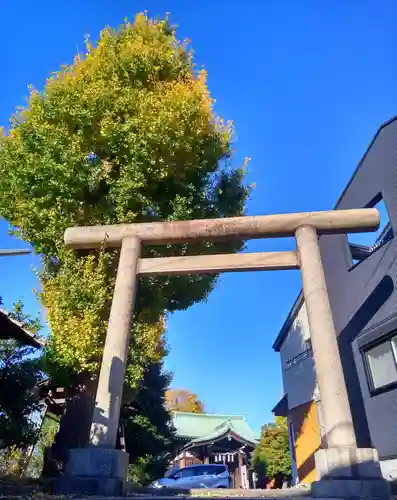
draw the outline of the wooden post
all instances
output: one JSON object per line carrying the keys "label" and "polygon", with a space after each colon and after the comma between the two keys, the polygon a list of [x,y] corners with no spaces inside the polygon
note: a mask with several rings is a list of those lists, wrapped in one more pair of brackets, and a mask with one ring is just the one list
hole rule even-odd
{"label": "wooden post", "polygon": [[311,227],[305,226],[297,229],[296,234],[296,239],[302,278],[304,296],[307,312],[316,370],[317,379],[319,387],[328,447],[356,447],[355,435],[339,351],[336,332],[333,321],[322,263],[316,230]]}
{"label": "wooden post", "polygon": [[140,240],[134,237],[124,239],[122,243],[114,292],[99,378],[90,436],[90,445],[114,448],[116,443],[127,358],[137,283],[137,273],[140,250]]}
{"label": "wooden post", "polygon": [[240,450],[238,450],[238,470],[239,484],[239,488],[242,489],[243,487],[243,479],[242,475],[243,459],[242,454]]}

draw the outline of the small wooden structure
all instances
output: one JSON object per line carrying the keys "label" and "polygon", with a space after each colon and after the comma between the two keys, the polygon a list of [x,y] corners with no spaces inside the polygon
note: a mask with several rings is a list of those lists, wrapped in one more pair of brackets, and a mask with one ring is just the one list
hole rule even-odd
{"label": "small wooden structure", "polygon": [[250,459],[252,453],[257,443],[257,438],[243,416],[237,416],[175,412],[173,416],[173,423],[181,445],[178,453],[174,459],[172,465],[177,465],[181,468],[194,464],[203,463],[207,464],[218,463],[224,464],[228,467],[232,481],[232,487],[246,489],[252,487],[252,478]]}

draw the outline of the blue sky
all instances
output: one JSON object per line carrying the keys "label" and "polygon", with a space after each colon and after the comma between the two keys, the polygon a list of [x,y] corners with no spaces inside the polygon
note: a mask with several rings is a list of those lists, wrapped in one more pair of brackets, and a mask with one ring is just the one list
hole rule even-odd
{"label": "blue sky", "polygon": [[[24,104],[28,83],[41,89],[47,76],[62,64],[71,62],[78,47],[82,50],[85,33],[95,40],[104,25],[116,26],[139,11],[148,10],[151,15],[171,13],[171,20],[179,25],[178,36],[192,40],[197,62],[208,70],[210,90],[217,101],[217,113],[234,121],[236,128],[236,164],[250,155],[249,180],[257,185],[248,206],[249,215],[327,209],[332,208],[379,125],[397,113],[397,37],[394,21],[397,15],[397,3],[393,0],[335,0],[328,2],[313,0],[194,0],[186,2],[176,0],[118,1],[96,0],[53,2],[43,0],[36,2],[5,0],[2,4],[0,22],[2,77],[0,84],[0,124],[5,125],[16,106]],[[207,302],[170,317],[168,338],[171,350],[166,366],[175,373],[174,385],[192,390],[204,400],[208,411],[245,415],[255,430],[272,418],[270,410],[280,397],[282,388],[278,355],[272,352],[271,346],[300,288],[298,272],[224,274]],[[31,289],[39,287],[31,266],[37,265],[33,257],[0,258],[1,294],[6,306],[22,297],[31,313],[40,311]],[[294,248],[290,240],[256,241],[248,246],[250,251]],[[1,248],[24,247],[22,243],[7,236],[7,223],[0,222]]]}

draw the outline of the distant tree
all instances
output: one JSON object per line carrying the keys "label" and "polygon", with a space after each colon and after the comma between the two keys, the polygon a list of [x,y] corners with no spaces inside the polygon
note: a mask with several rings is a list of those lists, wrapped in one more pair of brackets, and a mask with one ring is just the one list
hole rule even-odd
{"label": "distant tree", "polygon": [[40,331],[42,327],[41,322],[39,317],[34,318],[30,315],[24,312],[24,304],[22,300],[18,300],[17,302],[13,304],[13,309],[9,312],[10,317],[18,321],[22,326],[25,329],[29,332],[35,335]]}
{"label": "distant tree", "polygon": [[37,398],[33,391],[36,385],[39,374],[36,360],[26,359],[32,352],[32,348],[27,347],[22,345],[14,339],[8,339],[4,340],[0,340],[0,447],[2,448],[14,445],[21,445],[29,444],[34,437],[34,426],[30,419],[32,412],[37,409],[36,400]]}
{"label": "distant tree", "polygon": [[276,422],[264,425],[259,443],[254,451],[253,460],[254,467],[259,476],[271,478],[281,477],[283,479],[289,478],[291,474],[291,464],[289,448],[288,429],[287,420],[282,417],[276,417]]}
{"label": "distant tree", "polygon": [[38,437],[30,458],[27,468],[26,475],[30,477],[36,478],[40,477],[43,467],[46,449],[52,445],[54,438],[59,427],[59,422],[57,418],[50,414],[45,414]]}
{"label": "distant tree", "polygon": [[176,438],[170,415],[165,406],[165,391],[170,381],[170,375],[163,372],[161,364],[154,364],[146,372],[138,393],[133,402],[124,408],[124,423],[126,450],[130,456],[129,480],[134,484],[146,486],[156,479],[163,476],[176,448]]}
{"label": "distant tree", "polygon": [[204,413],[204,406],[203,402],[199,400],[197,395],[186,390],[182,389],[171,389],[166,392],[166,405],[169,411],[174,412],[172,411],[195,413]]}
{"label": "distant tree", "polygon": [[[31,418],[32,414],[39,409],[37,395],[34,390],[42,376],[39,360],[33,356],[35,349],[24,345],[13,339],[1,339],[0,344],[0,448],[8,448],[14,446],[24,448],[32,442],[36,435],[36,427]],[[23,322],[25,328],[35,334],[40,328],[40,322],[31,318],[23,313],[23,303],[18,300],[9,316]]]}

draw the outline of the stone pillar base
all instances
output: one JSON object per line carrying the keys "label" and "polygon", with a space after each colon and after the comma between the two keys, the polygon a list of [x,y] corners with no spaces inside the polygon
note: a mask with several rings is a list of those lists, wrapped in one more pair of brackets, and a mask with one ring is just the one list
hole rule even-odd
{"label": "stone pillar base", "polygon": [[310,496],[316,498],[344,499],[367,500],[391,500],[391,492],[389,483],[384,479],[368,479],[364,480],[356,479],[327,479],[314,482],[311,486],[311,492]]}
{"label": "stone pillar base", "polygon": [[315,464],[318,480],[334,478],[336,479],[355,478],[353,479],[370,478],[381,479],[382,476],[377,449],[368,448],[339,447],[335,448],[320,449],[315,454]]}
{"label": "stone pillar base", "polygon": [[54,481],[53,488],[55,494],[92,495],[115,496],[122,496],[125,492],[128,465],[129,461],[129,454],[120,450],[95,447],[87,448],[75,449],[69,450],[69,457],[65,476]]}
{"label": "stone pillar base", "polygon": [[336,448],[322,449],[316,452],[315,457],[315,462],[318,481],[312,484],[311,491],[313,496],[327,498],[352,498],[374,500],[388,500],[391,495],[390,484],[383,478],[379,462],[378,453],[376,449],[368,448],[350,448]]}

